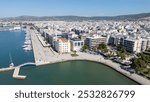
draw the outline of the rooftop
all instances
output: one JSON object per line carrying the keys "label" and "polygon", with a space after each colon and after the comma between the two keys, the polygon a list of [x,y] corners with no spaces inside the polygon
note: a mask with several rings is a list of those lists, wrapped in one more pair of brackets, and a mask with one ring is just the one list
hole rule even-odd
{"label": "rooftop", "polygon": [[73,41],[81,41],[81,39],[80,39],[74,38],[76,39],[70,39]]}
{"label": "rooftop", "polygon": [[68,40],[64,38],[58,38],[58,40],[57,41],[65,43],[66,42],[68,42]]}

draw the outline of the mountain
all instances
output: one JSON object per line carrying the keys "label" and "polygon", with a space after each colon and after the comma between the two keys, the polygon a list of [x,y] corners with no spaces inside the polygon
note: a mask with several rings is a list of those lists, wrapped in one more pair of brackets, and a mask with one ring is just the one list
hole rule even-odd
{"label": "mountain", "polygon": [[114,16],[99,16],[91,17],[75,16],[45,16],[41,17],[33,16],[23,16],[15,17],[1,18],[0,20],[5,21],[48,21],[52,20],[59,21],[57,20],[66,21],[77,21],[92,20],[150,20],[150,13],[143,13],[139,14],[132,14],[128,15]]}

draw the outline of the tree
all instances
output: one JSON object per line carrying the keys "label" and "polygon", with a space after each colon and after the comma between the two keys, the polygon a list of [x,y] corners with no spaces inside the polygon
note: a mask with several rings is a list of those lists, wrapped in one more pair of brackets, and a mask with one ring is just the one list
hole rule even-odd
{"label": "tree", "polygon": [[88,49],[90,48],[86,45],[85,44],[82,48],[83,53],[84,52]]}
{"label": "tree", "polygon": [[126,58],[126,56],[127,52],[125,48],[120,45],[118,45],[117,48],[118,52],[117,50],[117,56],[121,58],[123,60],[127,59]]}
{"label": "tree", "polygon": [[100,49],[106,49],[107,47],[107,45],[103,43],[101,44],[99,44],[98,49],[102,50]]}
{"label": "tree", "polygon": [[149,78],[150,76],[150,68],[148,72]]}
{"label": "tree", "polygon": [[105,47],[102,51],[105,53],[107,53],[109,50],[106,48]]}
{"label": "tree", "polygon": [[150,52],[150,48],[145,51]]}
{"label": "tree", "polygon": [[144,75],[145,76],[147,76],[150,72],[149,71],[150,69],[146,68],[148,67],[148,63],[150,63],[150,56],[148,55],[144,55],[143,53],[139,53],[138,55],[137,53],[137,58],[134,58],[130,60],[132,62],[131,67],[135,69],[137,73],[140,73]]}
{"label": "tree", "polygon": [[98,49],[102,51],[103,53],[107,53],[109,51],[106,44],[102,43],[103,44],[99,44]]}
{"label": "tree", "polygon": [[122,52],[120,56],[122,60],[125,60],[126,59],[126,55],[123,53]]}

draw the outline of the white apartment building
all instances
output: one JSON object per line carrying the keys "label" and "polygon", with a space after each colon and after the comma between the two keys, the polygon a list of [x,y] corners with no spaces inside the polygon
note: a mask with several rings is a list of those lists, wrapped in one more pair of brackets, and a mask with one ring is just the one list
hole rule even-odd
{"label": "white apartment building", "polygon": [[73,39],[69,42],[71,42],[71,50],[74,51],[78,51],[76,52],[80,51],[81,51],[81,50],[84,45],[84,41],[79,39]]}
{"label": "white apartment building", "polygon": [[147,49],[148,40],[146,39],[142,39],[141,51],[143,52],[144,51]]}
{"label": "white apartment building", "polygon": [[55,47],[56,51],[60,54],[70,53],[70,41],[64,38],[58,38],[56,42],[55,40]]}
{"label": "white apartment building", "polygon": [[137,39],[133,38],[126,38],[128,39],[124,39],[124,46],[127,51],[133,53],[140,53],[141,51],[142,43],[142,39],[140,38]]}
{"label": "white apartment building", "polygon": [[147,49],[150,49],[150,36],[147,40]]}
{"label": "white apartment building", "polygon": [[105,43],[106,45],[107,41],[107,37],[99,36],[97,37],[93,36],[95,37],[90,37],[86,38],[86,41],[85,42],[90,48],[98,46],[100,44]]}

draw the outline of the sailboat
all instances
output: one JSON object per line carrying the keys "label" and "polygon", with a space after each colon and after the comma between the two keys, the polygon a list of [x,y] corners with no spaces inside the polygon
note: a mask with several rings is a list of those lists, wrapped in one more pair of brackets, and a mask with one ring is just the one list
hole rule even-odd
{"label": "sailboat", "polygon": [[10,67],[14,67],[14,64],[12,60],[11,54],[9,52],[10,62],[11,62],[9,66]]}

